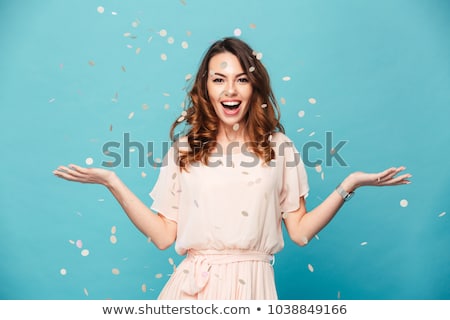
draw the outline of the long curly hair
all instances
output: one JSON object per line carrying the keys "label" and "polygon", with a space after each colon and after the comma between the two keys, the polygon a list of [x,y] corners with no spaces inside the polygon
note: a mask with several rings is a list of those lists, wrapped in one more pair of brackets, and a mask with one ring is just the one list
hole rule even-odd
{"label": "long curly hair", "polygon": [[258,55],[248,44],[241,40],[233,37],[228,37],[217,41],[210,46],[202,60],[191,89],[188,93],[186,105],[181,117],[175,120],[170,129],[170,138],[174,141],[178,138],[174,133],[177,126],[186,121],[188,125],[186,134],[189,147],[188,150],[179,153],[178,163],[181,170],[188,170],[188,165],[197,162],[207,165],[209,157],[217,145],[216,138],[218,133],[219,121],[208,95],[207,86],[209,63],[213,56],[227,51],[237,57],[253,88],[253,92],[249,102],[249,106],[243,119],[248,139],[247,144],[250,150],[266,163],[275,158],[275,154],[270,144],[271,134],[275,132],[285,132],[280,120],[280,111],[271,87],[269,74],[260,60]]}

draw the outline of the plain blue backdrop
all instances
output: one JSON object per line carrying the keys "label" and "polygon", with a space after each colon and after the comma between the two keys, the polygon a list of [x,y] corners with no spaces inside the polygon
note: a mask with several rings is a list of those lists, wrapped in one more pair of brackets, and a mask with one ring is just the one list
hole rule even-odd
{"label": "plain blue backdrop", "polygon": [[310,160],[326,160],[329,154],[326,144],[327,131],[333,137],[329,149],[343,142],[339,152],[345,164],[331,157],[331,163],[307,167],[311,190],[307,203],[308,209],[317,206],[348,173],[358,170],[377,172],[391,166],[405,165],[413,176],[411,185],[392,188],[361,188],[326,228],[304,248],[296,246],[286,237],[286,248],[276,256],[275,273],[280,299],[450,299],[449,151],[450,89],[450,3],[444,0],[382,0],[374,1],[346,0],[208,1],[204,0],[138,1],[103,0],[99,1],[3,1],[0,5],[2,45],[0,64],[1,94],[0,271],[0,299],[155,299],[180,259],[172,248],[160,252],[132,225],[112,196],[101,186],[70,183],[53,177],[52,172],[58,165],[73,163],[84,165],[89,157],[95,167],[113,159],[102,153],[104,143],[119,142],[122,148],[116,149],[123,156],[129,152],[130,166],[111,167],[146,204],[151,205],[149,194],[159,170],[150,165],[139,167],[139,150],[135,147],[123,149],[124,134],[139,143],[155,142],[150,159],[162,158],[170,125],[180,114],[190,76],[194,76],[203,53],[212,42],[225,36],[237,35],[259,52],[271,76],[273,88],[282,109],[282,120],[288,135],[302,152],[311,142],[322,145],[323,149],[310,150]]}

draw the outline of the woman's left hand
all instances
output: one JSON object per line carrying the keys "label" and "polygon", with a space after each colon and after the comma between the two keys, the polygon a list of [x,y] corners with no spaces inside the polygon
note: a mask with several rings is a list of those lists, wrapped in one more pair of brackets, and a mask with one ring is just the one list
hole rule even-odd
{"label": "woman's left hand", "polygon": [[378,173],[355,172],[349,175],[343,183],[347,185],[349,189],[353,190],[359,187],[364,186],[394,186],[408,184],[412,182],[408,179],[412,177],[412,175],[408,173],[397,175],[406,169],[406,168],[402,166],[400,167],[394,167],[390,168]]}

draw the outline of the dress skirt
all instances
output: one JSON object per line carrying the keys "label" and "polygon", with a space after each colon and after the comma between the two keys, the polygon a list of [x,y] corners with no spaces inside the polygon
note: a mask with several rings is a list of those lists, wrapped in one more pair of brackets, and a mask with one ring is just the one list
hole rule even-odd
{"label": "dress skirt", "polygon": [[179,300],[183,299],[200,300],[277,300],[277,295],[274,278],[274,272],[272,264],[273,256],[265,253],[245,250],[228,250],[224,251],[208,250],[189,250],[185,259],[179,264],[157,299],[164,300]]}

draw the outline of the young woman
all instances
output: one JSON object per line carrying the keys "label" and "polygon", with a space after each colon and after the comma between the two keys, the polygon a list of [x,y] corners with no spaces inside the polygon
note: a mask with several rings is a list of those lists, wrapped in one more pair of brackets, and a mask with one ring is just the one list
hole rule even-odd
{"label": "young woman", "polygon": [[[403,173],[404,167],[394,167],[378,173],[354,172],[343,180],[320,205],[307,213],[305,201],[309,188],[304,164],[291,140],[285,135],[267,71],[253,50],[244,42],[235,38],[225,38],[214,43],[205,54],[189,94],[189,105],[172,126],[170,134],[174,142],[166,157],[158,179],[150,194],[154,201],[150,209],[133,194],[114,172],[99,168],[85,168],[75,165],[61,166],[53,172],[58,177],[77,182],[101,184],[109,189],[135,226],[160,249],[166,249],[174,243],[176,251],[181,255],[186,255],[160,294],[159,299],[277,299],[272,262],[274,254],[283,249],[282,221],[291,239],[301,247],[328,224],[356,188],[364,186],[391,186],[408,184],[411,175]],[[174,139],[174,131],[181,122],[185,124],[186,133]]]}

